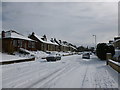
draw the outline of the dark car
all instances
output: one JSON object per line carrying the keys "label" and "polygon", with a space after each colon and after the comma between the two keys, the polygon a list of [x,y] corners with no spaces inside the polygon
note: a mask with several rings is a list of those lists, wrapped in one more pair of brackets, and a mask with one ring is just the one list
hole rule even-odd
{"label": "dark car", "polygon": [[83,53],[82,58],[89,59],[90,59],[90,53]]}
{"label": "dark car", "polygon": [[50,54],[46,57],[47,62],[48,61],[54,61],[61,60],[61,55],[59,54],[52,53]]}

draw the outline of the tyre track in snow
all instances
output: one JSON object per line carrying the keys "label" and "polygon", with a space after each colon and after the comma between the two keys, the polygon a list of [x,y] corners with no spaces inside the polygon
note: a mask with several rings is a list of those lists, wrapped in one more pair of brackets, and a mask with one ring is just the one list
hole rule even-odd
{"label": "tyre track in snow", "polygon": [[[114,79],[110,76],[110,74],[106,69],[107,66],[105,65],[104,61],[100,61],[96,59],[96,62],[93,58],[90,62],[84,62],[83,61],[84,66],[88,67],[84,69],[86,70],[86,71],[84,75],[85,75],[83,80],[82,83],[82,88],[85,88],[86,86],[86,84],[89,88],[93,87],[91,88],[112,88],[116,87],[116,83]],[[93,82],[91,84],[88,82]],[[88,63],[90,64],[88,65],[87,63]],[[93,70],[93,72],[90,71]]]}
{"label": "tyre track in snow", "polygon": [[82,85],[83,88],[84,84],[87,74],[88,69],[88,65],[87,65],[85,73],[83,78]]}
{"label": "tyre track in snow", "polygon": [[48,89],[49,85],[49,84],[53,84],[51,82],[57,78],[58,78],[64,74],[77,68],[78,67],[74,66],[74,64],[68,63],[68,64],[61,68],[52,73],[41,79],[33,83],[32,85],[26,87],[33,88],[35,87],[40,88],[46,88],[47,87]]}
{"label": "tyre track in snow", "polygon": [[[57,80],[61,78],[64,74],[69,73],[73,71],[79,67],[81,66],[75,66],[74,68],[74,65],[71,69],[71,67],[68,67],[61,72],[57,74],[55,74],[55,75],[51,77],[52,78],[47,81],[45,81],[47,82],[43,84],[45,85],[40,86],[43,88],[49,88],[56,83]],[[51,82],[52,82],[52,83],[51,84]],[[39,87],[39,88],[40,88],[41,87]]]}
{"label": "tyre track in snow", "polygon": [[28,86],[26,87],[31,88],[32,88],[37,84],[41,82],[42,82],[50,77],[56,73],[60,72],[61,70],[62,72],[61,68],[57,70],[56,70],[53,72],[44,77],[40,79]]}
{"label": "tyre track in snow", "polygon": [[[17,79],[15,82],[12,82],[14,85],[13,87],[15,88],[15,87],[25,87],[25,88],[28,88],[33,86],[39,82],[40,82],[46,79],[54,74],[60,71],[63,69],[61,68],[63,65],[62,65],[56,68],[55,70],[51,70],[51,73],[48,68],[47,69],[45,68],[45,69],[39,71],[39,70],[37,70],[31,73],[34,73],[35,77],[38,73],[41,73],[39,76],[39,77],[36,77],[33,80],[30,80],[30,81],[32,81],[32,84],[28,84],[29,82],[26,81],[24,80],[28,80],[29,81],[30,78],[32,78],[33,75],[32,74],[30,74],[30,72],[28,72],[29,75],[28,76],[26,76],[24,78],[22,77],[20,79]],[[20,81],[21,82],[21,81],[24,81],[22,83],[19,83],[19,84],[14,84],[16,82],[16,83]],[[23,85],[27,83],[27,85]],[[28,75],[25,73],[25,75]],[[44,73],[42,74],[42,73]],[[38,80],[38,79],[40,79]],[[66,66],[66,65],[65,65]],[[46,71],[45,71],[46,70]],[[46,73],[45,72],[46,72]],[[24,74],[23,75],[24,75]]]}
{"label": "tyre track in snow", "polygon": [[[38,62],[25,66],[24,64],[22,69],[22,66],[16,66],[16,68],[21,68],[20,72],[18,71],[12,71],[12,73],[8,72],[10,73],[7,73],[5,70],[4,74],[7,74],[4,78],[5,81],[3,82],[6,82],[4,86],[12,87],[17,88],[45,88],[56,87],[56,88],[61,86],[64,87],[73,87],[75,86],[79,88],[87,88],[85,87],[92,88],[112,88],[116,87],[116,83],[112,77],[111,78],[110,74],[106,68],[107,67],[104,62],[99,60],[95,58],[87,59],[85,60],[80,57],[82,56],[68,56],[66,59],[66,57],[62,60],[57,62],[51,63],[46,62],[43,64]],[[6,77],[10,74],[11,75],[16,75],[14,78],[14,76]],[[14,67],[13,69],[10,69],[7,71],[11,70],[15,70]],[[26,66],[27,69],[23,70]],[[68,84],[66,84],[64,86],[64,82]],[[30,66],[31,66],[31,68],[27,68]],[[72,79],[73,83],[71,82],[70,82]],[[20,75],[17,75],[18,73]],[[6,67],[5,69],[7,70]],[[11,66],[10,68],[12,68]],[[71,80],[69,80],[70,78]],[[7,82],[8,80],[8,84]]]}
{"label": "tyre track in snow", "polygon": [[[44,67],[42,67],[42,66],[44,66],[44,64],[41,65],[41,67],[38,66],[38,63],[32,62],[28,64],[23,66],[22,67],[20,66],[22,63],[17,64],[18,66],[16,66],[16,68],[15,67],[13,68],[12,66],[11,68],[8,68],[8,70],[4,70],[4,68],[3,68],[3,76],[5,76],[2,78],[3,79],[3,81],[6,81],[10,79],[12,79],[11,77],[13,77],[12,74],[15,74],[14,72],[14,70],[16,70],[17,69],[18,72],[16,72],[17,75],[16,78],[20,77],[26,74],[27,75],[28,73],[32,73],[35,70],[33,68],[36,68],[37,71],[39,69],[41,68],[41,71]],[[32,63],[32,65],[34,65],[35,67],[32,67],[32,69],[30,70],[31,67],[30,66],[31,66],[31,63]],[[7,73],[6,73],[7,71],[9,72],[9,71],[11,71],[11,73],[8,73],[8,75],[7,75]],[[30,68],[27,68],[27,67],[30,67]],[[9,75],[9,77],[7,77]],[[23,69],[23,68],[25,68]],[[26,72],[26,71],[28,71]],[[5,74],[4,73],[5,73]],[[11,74],[11,75],[10,74]],[[4,78],[5,77],[5,78]],[[6,77],[7,77],[7,78]]]}
{"label": "tyre track in snow", "polygon": [[[41,67],[38,66],[37,64],[35,64],[35,67],[32,67],[36,69],[29,69],[28,67],[27,69],[23,69],[24,67],[21,68],[21,70],[23,70],[23,71],[21,71],[20,72],[18,71],[18,73],[15,74],[11,73],[13,74],[12,76],[8,77],[7,78],[5,77],[5,78],[2,78],[3,81],[3,86],[4,86],[4,83],[8,82],[8,81],[12,81],[12,82],[8,83],[10,85],[13,87],[16,86],[17,82],[19,82],[20,81],[21,82],[21,81],[24,82],[26,80],[30,79],[33,76],[31,73],[34,73],[34,75],[36,75],[45,71],[50,71],[47,68],[42,67],[42,66],[44,66],[44,65],[41,65]],[[42,74],[40,74],[42,76]],[[23,75],[24,77],[22,77]],[[4,73],[3,76],[4,76]],[[13,76],[14,75],[14,77]],[[29,66],[29,65],[28,66]],[[42,68],[41,67],[42,67]]]}
{"label": "tyre track in snow", "polygon": [[[46,62],[42,64],[43,63],[36,62],[28,63],[24,63],[23,67],[21,66],[22,64],[23,63],[19,64],[10,65],[10,68],[7,69],[7,68],[4,69],[8,71],[12,71],[13,72],[7,73],[6,71],[2,74],[5,75],[3,79],[2,77],[3,81],[3,87],[12,87],[16,88],[21,87],[23,88],[27,86],[25,85],[30,85],[30,82],[35,83],[33,82],[39,81],[37,80],[41,78],[45,78],[44,79],[48,77],[53,75],[54,74],[58,72],[64,67],[66,66],[66,67],[70,65],[68,64],[72,64],[69,61],[69,60],[63,62],[64,58],[63,60],[57,62],[51,63],[53,62]],[[70,56],[66,58],[68,58],[68,59],[72,57]],[[49,69],[49,67],[51,67],[52,65],[52,68]],[[15,69],[18,69],[19,67],[19,70],[15,70]],[[12,76],[7,76],[10,74]],[[12,67],[15,65],[15,68]],[[38,76],[41,77],[39,78],[38,77]],[[9,66],[5,66],[7,67]],[[15,71],[14,73],[14,69]],[[39,73],[40,75],[38,75]],[[32,81],[31,79],[32,77]],[[28,68],[29,67],[31,68]],[[37,78],[36,76],[37,75]],[[46,76],[47,75],[49,76]]]}
{"label": "tyre track in snow", "polygon": [[[78,88],[87,88],[85,87],[90,88],[113,88],[117,87],[116,84],[116,83],[112,77],[110,75],[108,71],[107,69],[106,71],[106,67],[109,67],[105,65],[105,61],[101,61],[97,59],[91,58],[91,60],[89,59],[84,60],[80,58],[77,59],[80,59],[75,61],[79,62],[79,66],[81,67],[76,68],[76,70],[72,72],[72,71],[68,73],[66,73],[66,74],[62,79],[61,81],[60,79],[56,81],[55,86],[54,84],[52,88],[58,88],[62,87],[63,88],[67,88],[71,87],[71,88],[75,86]],[[73,77],[72,80],[75,83],[69,82],[70,77]],[[63,84],[61,83],[65,83],[65,85]],[[51,87],[46,87],[49,88]],[[68,75],[69,77],[67,77]],[[50,81],[49,83],[51,83]],[[79,73],[76,73],[77,72]],[[73,86],[70,86],[71,85]]]}

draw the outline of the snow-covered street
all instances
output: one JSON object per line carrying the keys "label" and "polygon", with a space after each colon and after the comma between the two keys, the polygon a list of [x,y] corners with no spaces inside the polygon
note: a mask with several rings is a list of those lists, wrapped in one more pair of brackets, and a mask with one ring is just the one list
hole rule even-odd
{"label": "snow-covered street", "polygon": [[62,60],[54,62],[47,62],[44,58],[42,61],[42,59],[34,61],[28,62],[19,63],[7,65],[3,65],[2,68],[2,82],[3,88],[118,88],[118,73],[111,68],[112,67],[107,66],[105,61],[103,61],[99,60],[96,56],[92,55],[91,58],[92,59],[82,59],[81,55],[72,55],[70,56],[66,56],[62,57]]}

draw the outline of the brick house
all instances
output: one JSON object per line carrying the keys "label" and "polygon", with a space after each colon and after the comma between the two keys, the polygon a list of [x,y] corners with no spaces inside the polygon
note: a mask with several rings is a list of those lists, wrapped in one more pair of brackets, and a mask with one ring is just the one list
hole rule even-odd
{"label": "brick house", "polygon": [[17,51],[21,48],[22,48],[33,51],[34,50],[36,50],[36,41],[33,40],[27,37],[26,37],[19,33],[13,30],[8,31],[4,32],[6,31],[2,31],[2,38],[1,36],[2,44],[2,50],[3,52],[14,53],[12,52]]}
{"label": "brick house", "polygon": [[33,39],[33,40],[37,41],[37,46],[36,46],[38,50],[47,51],[58,51],[58,45],[51,37],[51,40],[48,40],[45,34],[43,37],[41,36],[36,35],[34,32],[30,35],[29,34],[29,38]]}

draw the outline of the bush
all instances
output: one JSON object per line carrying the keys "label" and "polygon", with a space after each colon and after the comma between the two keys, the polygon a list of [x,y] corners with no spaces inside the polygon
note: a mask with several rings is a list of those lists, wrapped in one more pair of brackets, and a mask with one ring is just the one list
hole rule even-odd
{"label": "bush", "polygon": [[105,43],[100,43],[97,45],[96,52],[96,53],[99,59],[100,58],[102,60],[106,60],[106,55],[107,53],[111,53],[113,57],[114,53],[115,55],[115,50],[113,46],[111,45],[109,46]]}

